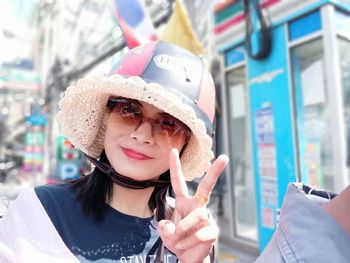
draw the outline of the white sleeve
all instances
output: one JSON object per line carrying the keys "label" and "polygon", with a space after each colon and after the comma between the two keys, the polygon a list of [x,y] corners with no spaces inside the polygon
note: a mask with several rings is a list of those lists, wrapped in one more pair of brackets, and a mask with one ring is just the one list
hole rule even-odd
{"label": "white sleeve", "polygon": [[76,258],[65,245],[55,228],[38,198],[35,193],[34,189],[29,189],[22,192],[15,201],[11,202],[5,215],[0,221],[0,262],[79,262]]}

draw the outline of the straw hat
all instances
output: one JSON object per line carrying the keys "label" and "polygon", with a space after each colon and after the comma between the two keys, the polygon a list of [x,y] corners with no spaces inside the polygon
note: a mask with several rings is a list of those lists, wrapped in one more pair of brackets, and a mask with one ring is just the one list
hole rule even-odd
{"label": "straw hat", "polygon": [[169,43],[159,41],[149,43],[130,50],[108,76],[99,76],[89,77],[78,80],[76,84],[67,88],[63,97],[59,102],[59,111],[56,116],[61,131],[72,143],[76,147],[88,155],[98,159],[104,148],[104,139],[108,115],[106,109],[107,101],[110,96],[119,96],[134,99],[148,103],[175,117],[187,125],[192,131],[192,135],[181,156],[182,167],[186,180],[192,180],[203,175],[213,158],[212,145],[212,124],[214,116],[215,90],[212,77],[205,67],[202,60],[187,50]]}

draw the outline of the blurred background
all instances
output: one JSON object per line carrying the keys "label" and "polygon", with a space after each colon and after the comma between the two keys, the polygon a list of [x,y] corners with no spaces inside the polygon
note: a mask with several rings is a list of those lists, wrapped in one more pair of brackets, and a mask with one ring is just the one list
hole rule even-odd
{"label": "blurred background", "polygon": [[[57,111],[57,103],[66,87],[81,77],[92,74],[106,74],[128,49],[151,40],[160,39],[178,44],[205,58],[213,75],[218,95],[214,150],[217,154],[224,153],[230,155],[230,163],[216,186],[210,205],[216,216],[221,230],[218,262],[253,262],[269,241],[278,223],[278,215],[288,183],[298,181],[338,193],[349,183],[350,109],[350,0],[312,0],[297,1],[293,0],[123,0],[1,0],[0,5],[0,216],[4,213],[9,203],[25,188],[43,184],[52,184],[77,178],[91,169],[90,164],[60,133],[53,117]],[[189,186],[195,188],[195,182]]]}

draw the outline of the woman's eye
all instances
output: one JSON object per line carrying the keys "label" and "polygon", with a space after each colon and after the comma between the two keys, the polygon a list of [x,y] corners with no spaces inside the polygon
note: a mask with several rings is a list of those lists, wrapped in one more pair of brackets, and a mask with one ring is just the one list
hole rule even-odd
{"label": "woman's eye", "polygon": [[129,114],[136,114],[134,115],[140,114],[140,112],[137,106],[129,104],[130,105],[123,105],[120,110],[122,112],[120,113]]}
{"label": "woman's eye", "polygon": [[121,112],[124,113],[132,113],[136,111],[132,108],[127,106],[125,106],[121,108]]}
{"label": "woman's eye", "polygon": [[174,120],[170,118],[163,118],[161,121],[161,125],[163,126],[170,127],[172,128],[177,126],[177,122]]}

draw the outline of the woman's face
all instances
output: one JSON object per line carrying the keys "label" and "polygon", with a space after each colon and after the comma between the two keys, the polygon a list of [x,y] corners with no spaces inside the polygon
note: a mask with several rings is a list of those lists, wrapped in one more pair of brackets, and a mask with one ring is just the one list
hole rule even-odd
{"label": "woman's face", "polygon": [[120,174],[139,181],[143,180],[156,179],[164,172],[169,169],[169,153],[172,148],[177,148],[180,152],[190,135],[188,128],[176,119],[153,106],[147,103],[121,98],[111,98],[108,104],[111,111],[108,120],[104,143],[104,148],[107,156],[113,168]]}

